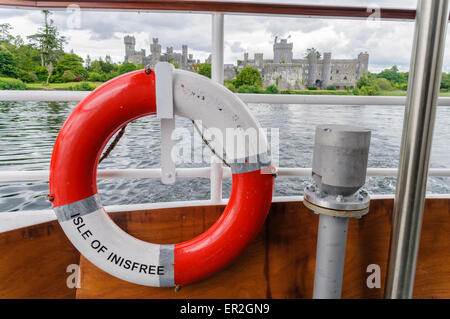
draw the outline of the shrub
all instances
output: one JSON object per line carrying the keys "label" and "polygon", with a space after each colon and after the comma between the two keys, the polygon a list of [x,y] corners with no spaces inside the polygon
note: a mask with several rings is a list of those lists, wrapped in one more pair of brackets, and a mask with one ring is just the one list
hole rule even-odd
{"label": "shrub", "polygon": [[26,90],[27,88],[25,84],[20,80],[19,79],[7,78],[0,78],[0,90]]}
{"label": "shrub", "polygon": [[204,76],[211,78],[211,64],[207,63],[206,63],[199,65],[198,73]]}
{"label": "shrub", "polygon": [[88,76],[88,79],[91,81],[102,81],[102,75],[96,72],[90,72]]}
{"label": "shrub", "polygon": [[330,85],[325,88],[328,90],[336,90],[336,86],[332,85]]}
{"label": "shrub", "polygon": [[394,88],[391,82],[388,80],[384,78],[377,78],[376,82],[381,90],[385,90],[389,91],[394,90]]}
{"label": "shrub", "polygon": [[37,77],[34,73],[27,71],[22,70],[20,71],[19,72],[19,76],[20,80],[27,83],[36,82],[38,78]]}
{"label": "shrub", "polygon": [[279,92],[278,88],[277,87],[277,86],[272,84],[272,85],[267,86],[265,90],[265,93],[272,94],[278,94]]}
{"label": "shrub", "polygon": [[73,72],[69,70],[66,70],[61,77],[61,81],[64,82],[73,82],[75,80],[75,76]]}
{"label": "shrub", "polygon": [[317,87],[315,86],[307,86],[307,89],[310,90],[317,90]]}
{"label": "shrub", "polygon": [[242,69],[242,71],[236,76],[235,86],[239,88],[240,87],[245,85],[248,86],[253,86],[257,88],[261,87],[262,85],[262,80],[261,76],[259,72],[256,68],[250,67],[246,67]]}
{"label": "shrub", "polygon": [[48,72],[46,68],[42,66],[37,66],[35,69],[35,73],[38,79],[38,80],[42,82],[47,80],[48,74]]}
{"label": "shrub", "polygon": [[80,82],[84,80],[82,77],[78,76],[76,76],[74,80],[74,82]]}
{"label": "shrub", "polygon": [[49,79],[49,83],[63,83],[61,77],[58,75],[51,75]]}
{"label": "shrub", "polygon": [[91,91],[95,89],[95,87],[87,82],[81,82],[79,83],[69,87],[68,89],[70,90],[77,91]]}
{"label": "shrub", "polygon": [[251,85],[241,85],[241,86],[237,88],[237,92],[240,93],[261,93],[257,86]]}
{"label": "shrub", "polygon": [[19,69],[18,68],[18,63],[17,59],[13,54],[6,50],[3,50],[0,46],[0,75],[3,75],[7,77],[17,77]]}
{"label": "shrub", "polygon": [[231,85],[226,86],[230,91],[235,92],[236,92],[236,89],[234,85],[233,84],[229,84]]}
{"label": "shrub", "polygon": [[137,70],[137,69],[136,65],[130,62],[124,62],[124,63],[120,65],[118,70],[119,74],[123,74]]}

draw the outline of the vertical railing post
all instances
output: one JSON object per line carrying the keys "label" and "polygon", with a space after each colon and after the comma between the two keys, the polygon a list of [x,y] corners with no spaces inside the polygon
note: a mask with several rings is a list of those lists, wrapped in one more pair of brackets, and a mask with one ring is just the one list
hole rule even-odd
{"label": "vertical railing post", "polygon": [[[221,13],[212,13],[212,45],[211,68],[211,76],[213,81],[223,84],[224,78],[224,67],[223,69],[224,61],[224,15]],[[223,169],[222,164],[213,154],[214,158],[211,163],[210,185],[211,195],[211,202],[214,204],[220,204],[222,201],[222,187]]]}
{"label": "vertical railing post", "polygon": [[439,92],[446,32],[448,20],[448,0],[419,0],[417,6],[414,39],[411,59],[406,106],[403,129],[399,168],[394,206],[388,269],[386,280],[385,298],[411,298],[413,294],[414,282],[422,222],[430,154],[435,118],[437,100]]}

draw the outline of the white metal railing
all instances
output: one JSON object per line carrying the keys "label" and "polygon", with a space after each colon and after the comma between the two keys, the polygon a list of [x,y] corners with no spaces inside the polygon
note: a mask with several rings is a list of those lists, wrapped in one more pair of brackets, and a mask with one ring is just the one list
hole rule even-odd
{"label": "white metal railing", "polygon": [[[311,95],[289,94],[246,94],[238,93],[236,95],[245,103],[289,104],[327,105],[364,105],[373,106],[377,105],[402,106],[406,104],[406,96],[365,96],[343,95]],[[0,101],[36,101],[59,102],[76,102],[80,101],[90,94],[90,91],[35,91],[31,90],[3,91],[0,90]],[[450,97],[441,97],[438,101],[438,106],[450,106]]]}
{"label": "white metal railing", "polygon": [[[98,179],[143,179],[147,178],[152,179],[160,179],[162,175],[160,168],[153,168],[149,169],[107,169],[98,171]],[[48,181],[49,177],[49,170],[31,171],[14,171],[0,171],[0,182],[37,181],[35,180]],[[211,167],[203,167],[201,168],[176,168],[176,178],[200,178],[211,179]],[[306,178],[311,176],[311,168],[277,168],[277,177],[289,177]],[[367,177],[397,177],[397,168],[368,168],[367,173]],[[429,171],[429,177],[450,177],[450,169],[446,168],[431,168]],[[222,171],[221,177],[225,178],[231,178],[231,172],[230,168],[219,165]]]}

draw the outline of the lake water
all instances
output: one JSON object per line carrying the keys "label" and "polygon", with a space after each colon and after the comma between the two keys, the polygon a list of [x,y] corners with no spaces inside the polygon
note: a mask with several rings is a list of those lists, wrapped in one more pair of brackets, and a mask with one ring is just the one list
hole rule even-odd
{"label": "lake water", "polygon": [[[250,104],[249,108],[264,128],[279,128],[280,154],[280,167],[311,167],[312,153],[315,126],[321,124],[348,124],[366,127],[372,130],[371,146],[369,156],[369,167],[397,167],[398,163],[404,108],[399,106],[346,106]],[[53,145],[60,128],[77,103],[19,102],[0,102],[0,170],[39,170],[48,169]],[[210,199],[209,179],[178,179],[174,185],[164,185],[157,179],[110,179],[98,181],[100,195],[104,205],[203,199]],[[155,168],[160,166],[159,133],[159,121],[154,117],[146,117],[129,124],[125,134],[108,158],[101,163],[99,168]],[[28,181],[28,182],[0,183],[0,211],[11,211],[43,209],[52,207],[44,198],[48,191],[48,183],[41,181]],[[438,107],[431,159],[431,168],[450,168],[450,107]],[[303,195],[302,191],[308,180],[303,178],[277,178],[274,195],[280,196]],[[370,177],[366,185],[371,194],[390,194],[395,192],[395,178]],[[427,193],[450,193],[450,178],[430,178],[427,187]],[[228,197],[231,189],[231,179],[225,179],[223,189],[224,198]],[[194,134],[190,121],[183,119],[177,119],[177,127],[187,127]],[[202,164],[183,164],[178,167],[197,167],[210,165],[206,162]]]}

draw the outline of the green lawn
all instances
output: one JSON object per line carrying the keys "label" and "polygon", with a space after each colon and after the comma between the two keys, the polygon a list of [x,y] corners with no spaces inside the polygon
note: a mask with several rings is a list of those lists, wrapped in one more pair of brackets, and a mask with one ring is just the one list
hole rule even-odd
{"label": "green lawn", "polygon": [[[65,83],[50,83],[46,86],[45,83],[28,83],[26,84],[28,89],[33,90],[71,90],[73,86],[79,85],[83,82],[69,82]],[[87,83],[94,88],[95,88],[99,86],[104,83],[102,82],[86,82],[88,81],[82,83]]]}
{"label": "green lawn", "polygon": [[[406,91],[398,90],[394,90],[396,91],[380,91],[380,95],[383,96],[406,96]],[[443,97],[450,97],[450,92],[440,92],[440,96]]]}

